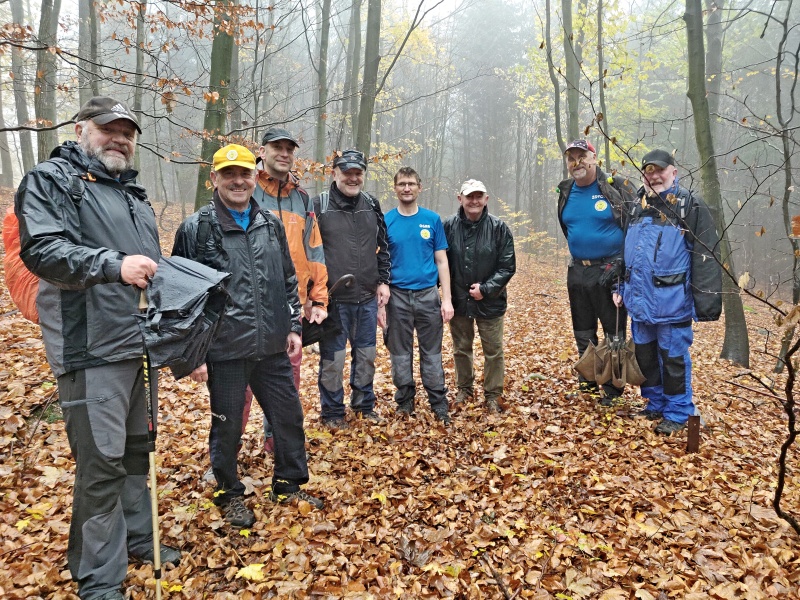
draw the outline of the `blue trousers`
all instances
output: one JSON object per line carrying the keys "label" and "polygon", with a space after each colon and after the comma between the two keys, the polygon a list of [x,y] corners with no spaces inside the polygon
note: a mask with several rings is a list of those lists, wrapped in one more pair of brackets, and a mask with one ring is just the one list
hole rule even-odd
{"label": "blue trousers", "polygon": [[341,332],[335,336],[320,341],[320,364],[318,381],[321,403],[321,419],[326,420],[345,417],[343,373],[346,356],[346,345],[349,340],[351,347],[351,369],[350,378],[351,396],[350,407],[355,412],[368,412],[373,411],[376,399],[373,389],[373,384],[375,369],[377,314],[377,297],[359,304],[336,302],[335,311],[328,317],[337,319],[341,326]]}
{"label": "blue trousers", "polygon": [[691,378],[691,361],[689,349],[693,341],[691,322],[675,324],[650,324],[631,320],[632,337],[636,345],[636,358],[646,380],[641,387],[642,396],[648,399],[646,409],[662,413],[665,419],[684,424],[695,411]]}

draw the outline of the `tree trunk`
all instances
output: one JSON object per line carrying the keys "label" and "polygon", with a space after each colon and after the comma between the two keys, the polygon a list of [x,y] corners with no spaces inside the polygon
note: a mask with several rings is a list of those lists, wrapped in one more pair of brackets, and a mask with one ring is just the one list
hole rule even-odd
{"label": "tree trunk", "polygon": [[231,61],[229,99],[228,103],[230,123],[230,130],[237,135],[241,135],[242,121],[242,104],[243,100],[241,96],[240,87],[240,63],[239,48],[235,43],[232,52]]}
{"label": "tree trunk", "polygon": [[[546,29],[545,38],[547,61],[549,75],[554,91],[554,118],[557,142],[562,155],[565,152],[566,146],[563,136],[561,121],[560,92],[560,85],[555,73],[555,69],[553,61],[551,38],[551,11],[550,0],[546,0],[546,5],[545,12],[546,16],[545,25]],[[567,173],[566,162],[562,159],[562,177],[566,177]]]}
{"label": "tree trunk", "polygon": [[[28,109],[29,104],[26,92],[25,68],[22,50],[18,48],[11,48],[14,98],[18,125],[28,124],[30,120]],[[30,131],[20,131],[19,135],[23,169],[26,173],[34,167],[36,161],[33,152],[32,136]],[[12,20],[23,27],[25,21],[22,0],[11,0]]]}
{"label": "tree trunk", "polygon": [[605,70],[603,54],[603,0],[598,0],[597,13],[597,49],[598,71],[598,77],[600,108],[603,117],[598,126],[603,134],[605,160],[604,163],[605,168],[610,172],[610,137],[608,123],[608,114],[605,99]]}
{"label": "tree trunk", "polygon": [[[81,105],[85,104],[91,97],[99,95],[99,81],[97,75],[97,18],[96,9],[93,0],[79,0],[79,38],[82,42],[79,46],[79,101]],[[143,0],[139,10],[143,13],[146,9],[147,0]],[[139,27],[137,18],[137,47],[139,41]],[[141,48],[137,48],[137,56]],[[87,45],[84,40],[90,40]]]}
{"label": "tree trunk", "polygon": [[201,152],[201,159],[209,163],[201,165],[198,171],[197,188],[195,198],[195,209],[199,209],[207,202],[210,195],[206,187],[211,169],[211,162],[213,155],[221,146],[221,135],[227,119],[227,102],[234,44],[233,38],[227,31],[226,23],[230,18],[226,7],[236,5],[236,0],[217,0],[215,14],[214,36],[212,44],[209,84],[209,97],[206,103],[204,119],[204,134]]}
{"label": "tree trunk", "polygon": [[[314,159],[319,163],[325,163],[325,150],[326,134],[328,90],[327,74],[328,66],[328,50],[330,23],[331,0],[323,0],[322,5],[317,75],[317,116],[315,140],[315,152]],[[318,193],[322,191],[323,181],[318,179],[316,185]]]}
{"label": "tree trunk", "polygon": [[[55,54],[48,51],[39,51],[37,55],[37,72],[34,105],[38,126],[51,126],[55,124],[57,119],[55,96],[57,81],[57,58]],[[55,47],[57,43],[57,28],[61,5],[61,0],[43,0],[41,7],[41,16],[38,37],[40,43],[49,47]],[[38,162],[45,161],[58,143],[57,130],[37,131]]]}
{"label": "tree trunk", "polygon": [[370,152],[373,116],[376,99],[377,77],[380,61],[379,49],[381,17],[381,0],[368,0],[367,32],[366,36],[363,83],[361,94],[358,119],[358,126],[356,140],[356,147],[368,156]]}
{"label": "tree trunk", "polygon": [[562,0],[563,42],[566,66],[565,71],[567,94],[567,116],[568,120],[567,124],[568,136],[571,141],[579,138],[579,86],[580,70],[578,56],[580,49],[579,44],[574,43],[574,35],[572,21],[572,0]]}
{"label": "tree trunk", "polygon": [[343,115],[349,116],[350,122],[349,145],[353,145],[357,136],[358,104],[357,100],[358,78],[360,68],[361,40],[361,0],[352,0],[351,13],[347,51],[347,62],[344,87],[345,91],[345,99],[343,109]]}
{"label": "tree trunk", "polygon": [[[792,207],[791,198],[794,188],[792,178],[793,167],[792,158],[792,148],[793,144],[791,122],[793,118],[794,96],[798,76],[797,63],[795,59],[793,75],[790,80],[791,86],[790,109],[785,111],[783,101],[786,93],[783,87],[783,80],[787,77],[786,73],[789,69],[784,65],[784,55],[786,51],[786,45],[789,34],[789,19],[793,2],[790,0],[787,5],[784,19],[780,23],[782,27],[782,34],[778,47],[776,58],[775,83],[776,95],[776,108],[777,118],[780,125],[781,148],[783,155],[783,168],[784,178],[783,193],[781,202],[784,230],[790,245],[792,256],[792,304],[800,304],[800,243],[797,238],[792,237],[791,212]],[[782,372],[786,355],[790,347],[795,334],[795,327],[789,327],[785,332],[782,341],[778,359],[774,368],[774,372]]]}
{"label": "tree trunk", "polygon": [[[705,84],[706,77],[704,51],[702,11],[701,0],[686,0],[686,11],[684,17],[687,27],[688,59],[688,96],[692,105],[696,142],[700,160],[704,197],[715,217],[717,228],[721,233],[720,256],[729,273],[735,274],[730,245],[727,234],[715,156],[709,108]],[[745,367],[749,366],[749,341],[741,298],[735,283],[736,278],[723,275],[723,302],[725,314],[725,336],[721,356]]]}
{"label": "tree trunk", "polygon": [[[137,12],[136,47],[136,69],[134,93],[133,107],[133,111],[139,120],[141,125],[143,125],[142,101],[144,84],[144,48],[146,36],[145,26],[146,27],[145,17],[147,10],[147,0],[140,0]],[[141,152],[135,152],[135,166],[136,170],[141,171]]]}
{"label": "tree trunk", "polygon": [[[13,172],[12,161],[8,139],[8,132],[2,131],[0,134],[0,165],[2,168],[2,172],[0,175],[0,186],[9,187],[13,187]],[[5,129],[6,125],[3,113],[2,86],[0,86],[0,130]]]}

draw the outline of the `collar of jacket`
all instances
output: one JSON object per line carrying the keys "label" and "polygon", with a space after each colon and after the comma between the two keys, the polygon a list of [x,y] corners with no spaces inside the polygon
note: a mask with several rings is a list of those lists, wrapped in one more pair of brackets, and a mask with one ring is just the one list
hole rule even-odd
{"label": "collar of jacket", "polygon": [[[228,207],[224,204],[219,196],[218,192],[215,188],[214,192],[212,202],[217,219],[223,231],[241,231],[241,227],[236,223],[229,211]],[[253,223],[260,210],[251,196],[249,203],[250,211],[250,222]]]}
{"label": "collar of jacket", "polygon": [[278,197],[279,193],[281,197],[287,196],[295,189],[299,187],[299,182],[293,173],[289,172],[287,181],[282,181],[269,175],[267,172],[262,170],[258,172],[258,184],[264,191],[267,194],[274,197]]}
{"label": "collar of jacket", "polygon": [[336,200],[339,204],[344,204],[352,207],[355,206],[363,192],[363,188],[356,196],[348,196],[342,193],[338,188],[335,182],[332,182],[329,193],[331,198]]}
{"label": "collar of jacket", "polygon": [[477,221],[473,221],[469,219],[466,215],[464,210],[462,206],[459,206],[458,215],[462,222],[467,226],[475,226],[482,222],[486,218],[488,214],[488,206],[485,206],[480,217]]}
{"label": "collar of jacket", "polygon": [[127,170],[121,173],[119,178],[112,177],[108,172],[105,167],[97,158],[88,156],[85,151],[77,141],[68,141],[53,149],[50,155],[50,158],[60,157],[68,161],[79,170],[90,173],[95,177],[110,179],[114,179],[125,185],[134,182],[138,174],[137,170],[131,169]]}

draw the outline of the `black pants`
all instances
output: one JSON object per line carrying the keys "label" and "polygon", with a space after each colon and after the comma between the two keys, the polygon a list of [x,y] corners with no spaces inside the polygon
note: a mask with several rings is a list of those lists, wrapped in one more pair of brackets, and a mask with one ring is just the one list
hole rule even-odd
{"label": "black pants", "polygon": [[[613,302],[610,289],[598,283],[605,265],[585,266],[577,263],[570,266],[568,270],[567,283],[573,329],[579,355],[582,356],[590,342],[598,345],[597,324],[599,319],[606,336],[613,335],[625,336],[628,313],[624,307],[617,309]],[[612,397],[621,395],[622,390],[606,383],[603,387],[607,395]]]}
{"label": "black pants", "polygon": [[243,359],[227,361],[209,362],[209,387],[212,418],[210,437],[210,458],[219,491],[226,492],[215,497],[215,503],[223,504],[233,496],[243,496],[245,488],[237,476],[238,449],[242,431],[242,421],[246,386],[250,386],[254,396],[273,426],[275,442],[273,488],[277,493],[286,493],[298,490],[300,485],[308,482],[308,473],[303,425],[303,414],[297,390],[294,385],[291,363],[287,354],[283,352],[258,360]]}

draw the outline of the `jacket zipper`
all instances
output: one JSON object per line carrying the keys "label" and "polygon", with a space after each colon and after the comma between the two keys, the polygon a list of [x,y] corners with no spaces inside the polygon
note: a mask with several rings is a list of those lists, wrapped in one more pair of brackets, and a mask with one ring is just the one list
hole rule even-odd
{"label": "jacket zipper", "polygon": [[654,251],[653,262],[655,266],[656,263],[658,254],[660,247],[661,242],[663,233],[663,229],[659,234],[657,238],[657,240]]}

